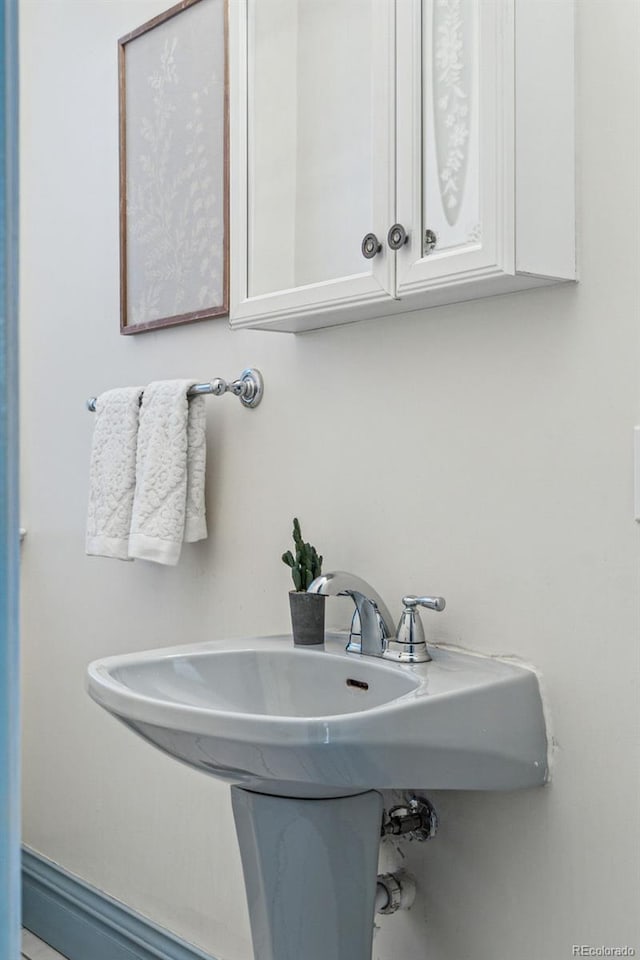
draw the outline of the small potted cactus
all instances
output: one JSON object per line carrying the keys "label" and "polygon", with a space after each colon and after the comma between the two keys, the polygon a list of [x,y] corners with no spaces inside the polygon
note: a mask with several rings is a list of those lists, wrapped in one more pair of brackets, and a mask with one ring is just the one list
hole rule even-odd
{"label": "small potted cactus", "polygon": [[289,594],[292,626],[294,643],[301,645],[312,645],[324,643],[324,612],[325,596],[306,593],[307,589],[315,578],[320,575],[323,557],[319,556],[315,547],[303,540],[299,521],[294,517],[293,524],[293,537],[295,545],[295,557],[289,549],[282,556],[282,560],[290,569],[295,588]]}

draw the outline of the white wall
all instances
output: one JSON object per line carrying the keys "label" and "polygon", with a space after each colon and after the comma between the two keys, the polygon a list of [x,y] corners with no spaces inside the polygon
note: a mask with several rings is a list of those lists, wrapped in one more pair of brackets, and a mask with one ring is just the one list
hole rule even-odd
{"label": "white wall", "polygon": [[[161,756],[106,715],[84,694],[84,666],[96,657],[188,640],[282,630],[288,626],[287,572],[279,559],[295,512],[332,567],[351,569],[374,583],[397,616],[403,591],[433,591],[447,596],[447,612],[425,620],[431,635],[486,651],[511,652],[536,663],[546,677],[558,744],[554,782],[547,788],[515,794],[433,794],[443,822],[439,837],[426,847],[407,847],[405,864],[419,879],[419,899],[412,912],[382,920],[374,960],[563,960],[574,943],[636,946],[638,942],[638,529],[632,518],[632,427],[640,419],[638,283],[638,3],[584,0],[578,5],[581,283],[303,335],[228,331],[224,319],[122,339],[118,332],[118,223],[116,38],[168,5],[165,0],[22,0],[22,117],[23,523],[30,529],[24,547],[24,823],[26,844],[223,960],[250,960],[249,930],[227,787]],[[87,559],[83,552],[88,456],[93,422],[83,400],[110,386],[165,377],[235,375],[247,364],[261,367],[267,387],[262,407],[251,413],[230,398],[209,400],[209,541],[186,548],[178,569]]]}

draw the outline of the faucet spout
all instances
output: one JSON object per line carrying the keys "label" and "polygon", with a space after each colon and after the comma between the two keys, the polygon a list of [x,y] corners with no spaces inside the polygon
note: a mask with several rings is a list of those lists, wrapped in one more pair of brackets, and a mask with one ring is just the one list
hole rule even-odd
{"label": "faucet spout", "polygon": [[318,576],[310,585],[307,592],[330,596],[351,596],[356,608],[354,612],[347,651],[370,656],[382,657],[387,646],[388,639],[393,636],[391,616],[384,602],[372,586],[359,577],[344,571],[336,571]]}

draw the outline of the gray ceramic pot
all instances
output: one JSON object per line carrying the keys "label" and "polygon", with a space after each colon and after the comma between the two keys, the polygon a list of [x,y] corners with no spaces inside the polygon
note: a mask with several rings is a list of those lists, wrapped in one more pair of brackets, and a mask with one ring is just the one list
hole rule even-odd
{"label": "gray ceramic pot", "polygon": [[293,637],[295,645],[318,645],[324,643],[325,595],[312,594],[302,591],[290,591],[289,596]]}

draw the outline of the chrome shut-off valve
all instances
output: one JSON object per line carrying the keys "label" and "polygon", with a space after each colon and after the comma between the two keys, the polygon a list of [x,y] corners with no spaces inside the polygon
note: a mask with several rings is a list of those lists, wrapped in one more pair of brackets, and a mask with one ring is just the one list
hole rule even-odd
{"label": "chrome shut-off valve", "polygon": [[404,663],[420,663],[427,662],[432,659],[427,649],[424,630],[417,607],[422,606],[440,613],[445,608],[446,604],[444,597],[427,597],[405,596],[403,600],[404,608],[398,626],[395,638],[389,640],[383,656],[388,659]]}

